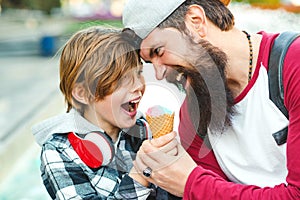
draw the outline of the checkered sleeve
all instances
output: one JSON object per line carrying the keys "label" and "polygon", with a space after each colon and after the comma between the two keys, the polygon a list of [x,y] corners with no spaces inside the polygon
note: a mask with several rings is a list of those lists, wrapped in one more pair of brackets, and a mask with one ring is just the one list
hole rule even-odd
{"label": "checkered sleeve", "polygon": [[[111,193],[104,188],[103,189],[104,191],[98,192],[92,183],[91,177],[89,177],[89,172],[84,170],[80,163],[76,157],[72,157],[72,153],[69,148],[61,149],[54,146],[50,143],[46,143],[43,147],[41,158],[41,169],[43,181],[46,188],[52,199],[106,199],[105,195]],[[113,189],[116,185],[116,180],[109,179],[108,183]],[[102,196],[101,192],[104,194]]]}
{"label": "checkered sleeve", "polygon": [[[119,171],[110,167],[103,167],[96,169],[91,169],[84,164],[70,145],[65,137],[58,136],[47,141],[42,147],[41,160],[41,171],[44,184],[48,192],[52,199],[136,199],[140,200],[145,199],[149,196],[151,189],[143,186],[129,177],[127,173]],[[123,156],[121,160],[125,160]]]}
{"label": "checkered sleeve", "polygon": [[154,191],[154,187],[152,188],[146,188],[140,184],[136,181],[135,181],[130,177],[129,177],[127,173],[122,179],[122,180],[119,187],[118,198],[123,199],[135,199],[140,200],[147,199],[151,192],[153,193]]}

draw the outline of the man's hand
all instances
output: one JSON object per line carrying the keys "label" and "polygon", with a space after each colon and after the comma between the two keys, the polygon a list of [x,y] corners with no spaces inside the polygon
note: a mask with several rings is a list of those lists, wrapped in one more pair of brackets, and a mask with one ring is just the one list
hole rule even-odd
{"label": "man's hand", "polygon": [[148,179],[147,181],[144,176],[137,172],[137,171],[134,166],[133,166],[131,170],[128,175],[133,179],[138,182],[142,185],[146,187],[150,186],[149,185]]}
{"label": "man's hand", "polygon": [[157,185],[173,194],[177,196],[182,196],[183,194],[185,185],[189,175],[191,172],[197,165],[178,142],[176,138],[176,132],[172,132],[164,136],[155,139],[144,141],[140,149],[137,154],[136,160],[134,163],[135,168],[139,173],[143,174],[143,170],[145,170],[149,166],[152,170],[150,177],[145,177],[145,179]]}

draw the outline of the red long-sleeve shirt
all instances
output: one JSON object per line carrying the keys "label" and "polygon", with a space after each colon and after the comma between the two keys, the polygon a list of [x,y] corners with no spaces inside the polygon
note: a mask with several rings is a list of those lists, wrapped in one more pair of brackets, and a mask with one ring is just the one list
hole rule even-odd
{"label": "red long-sleeve shirt", "polygon": [[[288,137],[286,147],[286,167],[288,172],[286,178],[286,183],[283,183],[266,187],[260,187],[254,184],[242,184],[230,182],[219,165],[213,152],[208,149],[203,143],[202,139],[196,135],[187,110],[186,100],[183,104],[180,113],[180,117],[179,132],[182,144],[187,151],[199,166],[194,169],[187,181],[184,193],[184,199],[257,199],[261,200],[270,199],[287,200],[300,199],[300,160],[298,155],[300,151],[300,39],[298,38],[290,47],[286,55],[283,72],[284,96],[284,102],[289,114]],[[269,34],[261,32],[263,38],[261,44],[256,68],[253,80],[235,100],[237,102],[242,101],[246,96],[255,83],[259,73],[260,66],[268,66],[268,61],[271,45],[278,34]],[[256,148],[256,143],[252,148]],[[265,151],[268,149],[261,148]]]}

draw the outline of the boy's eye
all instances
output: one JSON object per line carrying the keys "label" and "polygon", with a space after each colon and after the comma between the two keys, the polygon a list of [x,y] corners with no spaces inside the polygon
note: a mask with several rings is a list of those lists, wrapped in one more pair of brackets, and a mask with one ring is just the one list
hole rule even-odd
{"label": "boy's eye", "polygon": [[138,75],[141,75],[143,72],[143,65],[140,65],[137,70]]}
{"label": "boy's eye", "polygon": [[138,70],[138,75],[142,75],[143,71],[142,69],[140,70]]}

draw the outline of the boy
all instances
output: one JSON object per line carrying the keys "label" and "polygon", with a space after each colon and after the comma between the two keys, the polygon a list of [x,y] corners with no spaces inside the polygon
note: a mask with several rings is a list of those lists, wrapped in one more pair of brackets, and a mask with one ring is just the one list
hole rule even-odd
{"label": "boy", "polygon": [[[93,27],[78,32],[72,36],[63,48],[60,60],[60,88],[67,104],[67,113],[49,119],[33,127],[33,133],[38,143],[42,146],[41,159],[41,173],[44,184],[52,199],[149,199],[155,188],[134,171],[132,162],[142,141],[149,137],[144,119],[137,109],[145,89],[145,82],[142,73],[142,65],[137,52],[128,42],[126,34],[116,30]],[[154,196],[167,193],[158,188]]]}

